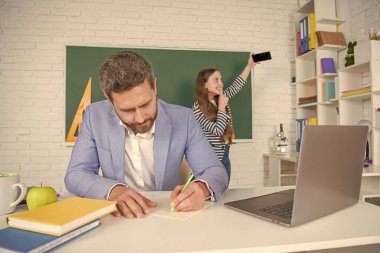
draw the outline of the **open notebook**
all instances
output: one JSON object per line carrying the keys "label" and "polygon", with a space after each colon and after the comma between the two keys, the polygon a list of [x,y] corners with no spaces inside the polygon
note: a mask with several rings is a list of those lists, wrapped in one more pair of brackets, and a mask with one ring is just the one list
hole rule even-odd
{"label": "open notebook", "polygon": [[170,190],[166,192],[141,192],[141,194],[153,201],[158,203],[157,207],[151,209],[150,215],[166,218],[184,221],[189,219],[206,208],[213,204],[213,202],[207,201],[205,201],[205,206],[201,209],[196,211],[186,212],[177,212],[173,211],[172,213],[170,210],[171,194]]}

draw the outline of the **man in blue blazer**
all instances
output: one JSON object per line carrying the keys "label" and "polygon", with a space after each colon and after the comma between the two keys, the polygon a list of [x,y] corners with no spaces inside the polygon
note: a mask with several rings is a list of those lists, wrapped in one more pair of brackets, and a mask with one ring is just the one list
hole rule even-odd
{"label": "man in blue blazer", "polygon": [[[219,196],[229,186],[226,171],[221,164],[194,117],[191,109],[168,104],[161,100],[157,99],[157,88],[152,66],[148,61],[136,53],[125,51],[112,56],[102,67],[100,71],[100,83],[107,100],[94,103],[86,107],[78,137],[72,152],[71,158],[65,178],[66,188],[72,193],[84,197],[113,200],[117,202],[118,211],[114,212],[115,216],[123,215],[128,218],[141,217],[157,205],[137,192],[155,190],[162,191],[173,190],[172,195],[171,206],[177,211],[190,211],[202,208],[206,199],[217,200]],[[179,168],[184,155],[192,170],[195,179],[182,193],[179,176]],[[102,176],[98,175],[101,168]]]}

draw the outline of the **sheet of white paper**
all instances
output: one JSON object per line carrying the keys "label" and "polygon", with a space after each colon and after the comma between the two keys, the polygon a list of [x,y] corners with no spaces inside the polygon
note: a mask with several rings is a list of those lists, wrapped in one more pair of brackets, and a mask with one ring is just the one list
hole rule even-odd
{"label": "sheet of white paper", "polygon": [[159,194],[158,194],[154,192],[144,192],[142,194],[151,200],[159,204],[156,207],[151,209],[150,215],[166,218],[184,221],[190,218],[199,212],[211,205],[211,201],[205,201],[205,206],[201,209],[196,211],[186,212],[177,212],[175,211],[171,212],[170,209],[171,196],[171,192],[159,192]]}

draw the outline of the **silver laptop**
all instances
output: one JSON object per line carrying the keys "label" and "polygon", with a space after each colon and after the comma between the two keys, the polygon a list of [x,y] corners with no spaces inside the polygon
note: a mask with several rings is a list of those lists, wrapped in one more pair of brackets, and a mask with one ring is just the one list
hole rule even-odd
{"label": "silver laptop", "polygon": [[368,130],[368,126],[306,126],[303,133],[299,160],[298,171],[295,189],[286,190],[267,195],[229,202],[225,203],[226,206],[273,222],[288,226],[296,226],[324,216],[357,203],[359,199],[361,182],[365,153]]}

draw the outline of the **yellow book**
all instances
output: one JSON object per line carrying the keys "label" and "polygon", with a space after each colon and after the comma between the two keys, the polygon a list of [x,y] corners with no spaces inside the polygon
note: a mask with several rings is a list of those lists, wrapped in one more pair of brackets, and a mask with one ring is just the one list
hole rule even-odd
{"label": "yellow book", "polygon": [[316,28],[315,17],[315,13],[309,13],[308,16],[308,26],[309,35],[308,33],[309,46],[309,50],[317,48],[316,47]]}
{"label": "yellow book", "polygon": [[308,118],[309,124],[310,125],[318,125],[318,121],[317,118]]}
{"label": "yellow book", "polygon": [[35,209],[11,215],[5,218],[6,220],[6,224],[10,227],[42,233],[51,235],[60,236],[81,226],[99,218],[116,210],[116,202],[103,200],[92,199],[86,198],[74,197],[60,201]]}
{"label": "yellow book", "polygon": [[371,92],[371,89],[369,88],[366,89],[358,90],[342,93],[342,95],[340,96],[345,97],[352,96],[362,94]]}

